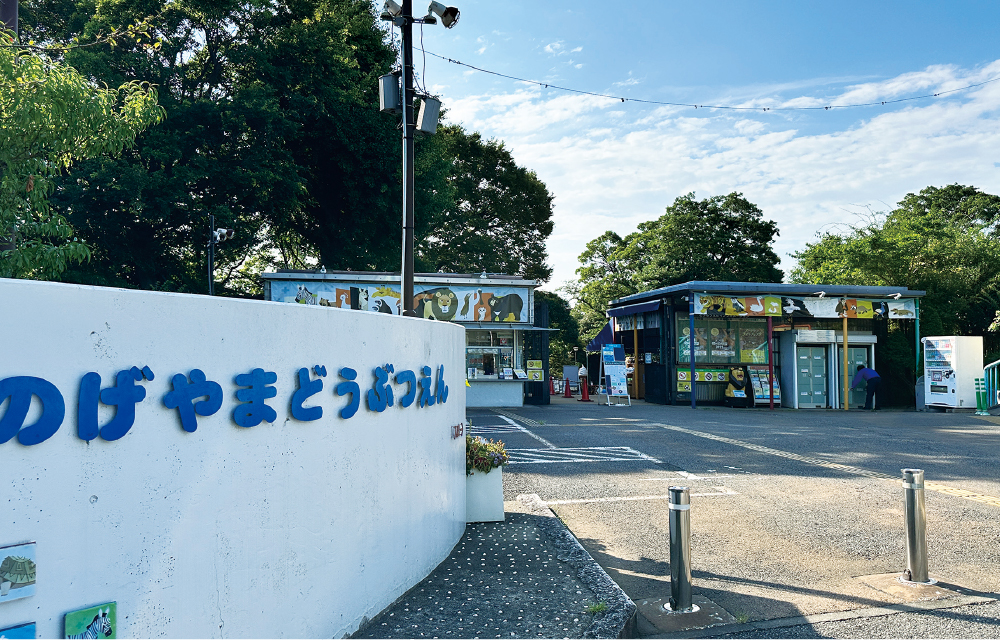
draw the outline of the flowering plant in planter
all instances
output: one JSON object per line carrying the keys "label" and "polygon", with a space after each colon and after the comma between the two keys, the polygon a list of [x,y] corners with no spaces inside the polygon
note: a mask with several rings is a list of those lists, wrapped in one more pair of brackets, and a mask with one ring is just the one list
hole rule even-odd
{"label": "flowering plant in planter", "polygon": [[488,473],[493,469],[509,464],[509,457],[502,441],[486,440],[480,437],[466,436],[467,458],[467,477],[478,471],[484,474]]}

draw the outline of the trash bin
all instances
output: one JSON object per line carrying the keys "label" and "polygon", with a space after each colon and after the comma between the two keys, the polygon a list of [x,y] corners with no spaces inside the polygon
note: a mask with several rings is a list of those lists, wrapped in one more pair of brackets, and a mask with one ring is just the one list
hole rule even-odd
{"label": "trash bin", "polygon": [[917,380],[915,387],[915,407],[916,411],[926,411],[925,398],[924,376],[920,376]]}

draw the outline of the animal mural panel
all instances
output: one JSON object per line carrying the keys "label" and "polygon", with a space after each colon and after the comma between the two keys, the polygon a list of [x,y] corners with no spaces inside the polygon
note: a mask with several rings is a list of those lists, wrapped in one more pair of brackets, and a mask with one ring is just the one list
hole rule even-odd
{"label": "animal mural panel", "polygon": [[695,313],[712,317],[733,316],[739,317],[778,316],[782,316],[781,299],[775,296],[731,297],[703,294],[698,294],[695,299]]}
{"label": "animal mural panel", "polygon": [[28,543],[0,548],[0,603],[32,596],[35,592],[36,573],[35,552],[35,543]]}
{"label": "animal mural panel", "polygon": [[116,602],[111,602],[92,607],[82,609],[65,614],[64,623],[64,637],[69,639],[100,640],[112,639],[117,637],[117,625]]}
{"label": "animal mural panel", "polygon": [[368,291],[368,310],[381,313],[401,315],[401,305],[399,287],[383,286],[369,286]]}
{"label": "animal mural panel", "polygon": [[525,303],[518,294],[509,294],[502,297],[491,296],[488,303],[491,311],[492,322],[520,322],[522,309]]}
{"label": "animal mural panel", "polygon": [[458,313],[458,296],[449,288],[445,287],[433,288],[414,295],[415,310],[418,317],[448,321],[453,320]]}
{"label": "animal mural panel", "polygon": [[[530,323],[531,319],[529,304],[530,296],[528,287],[454,286],[414,285],[414,311],[418,317],[446,321],[469,322],[497,322]],[[398,283],[359,283],[349,286],[344,282],[325,282],[318,279],[309,282],[277,281],[271,283],[271,299],[298,304],[346,308],[399,315],[401,311],[400,287]]]}

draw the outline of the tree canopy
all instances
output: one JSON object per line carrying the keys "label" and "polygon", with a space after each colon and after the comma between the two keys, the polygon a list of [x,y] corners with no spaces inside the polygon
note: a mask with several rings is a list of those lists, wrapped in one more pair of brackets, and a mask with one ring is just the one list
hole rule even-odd
{"label": "tree canopy", "polygon": [[12,33],[0,30],[0,276],[49,279],[58,277],[70,263],[86,260],[91,255],[87,245],[78,239],[68,221],[49,206],[55,179],[76,162],[104,154],[117,154],[132,143],[142,130],[162,119],[163,110],[157,105],[157,92],[147,84],[131,81],[120,83],[117,89],[105,88],[81,75],[76,69],[36,51],[17,47]]}
{"label": "tree canopy", "polygon": [[[367,0],[27,0],[21,24],[34,38],[54,40],[87,39],[147,16],[157,49],[125,41],[114,47],[77,48],[66,58],[92,79],[113,84],[133,79],[158,85],[167,121],[138,138],[135,148],[115,159],[103,157],[79,165],[58,184],[52,200],[93,249],[93,260],[65,274],[69,281],[202,292],[208,287],[204,272],[208,214],[214,214],[218,225],[236,229],[236,239],[219,245],[217,278],[229,294],[260,294],[259,272],[266,269],[316,267],[350,270],[399,270],[402,185],[398,117],[378,112],[377,77],[390,72],[398,56]],[[552,200],[531,172],[516,166],[503,146],[453,128],[417,141],[416,174],[417,269],[495,271],[546,278],[544,240],[551,232],[550,211],[532,209],[537,198]]]}
{"label": "tree canopy", "polygon": [[580,256],[579,279],[567,287],[567,293],[577,301],[575,311],[580,319],[581,335],[592,338],[606,322],[605,311],[610,301],[634,293],[695,280],[780,282],[784,274],[777,267],[779,259],[772,246],[779,229],[774,222],[763,218],[762,210],[735,191],[725,196],[714,196],[699,200],[691,193],[678,197],[660,218],[639,224],[637,231],[624,237],[610,230],[590,242]]}
{"label": "tree canopy", "polygon": [[554,228],[551,220],[553,198],[535,173],[516,164],[511,154],[502,142],[482,139],[479,133],[469,134],[460,127],[452,125],[438,130],[445,157],[450,166],[447,180],[454,191],[454,200],[445,210],[439,223],[423,242],[421,256],[433,271],[444,269],[457,272],[518,274],[528,278],[548,281],[552,271],[545,263],[547,253],[544,243]]}
{"label": "tree canopy", "polygon": [[790,275],[795,282],[889,286],[902,286],[928,292],[920,307],[921,333],[925,335],[981,335],[987,332],[1000,304],[1000,197],[982,192],[974,187],[955,184],[941,188],[929,187],[903,198],[895,209],[885,214],[877,214],[841,233],[825,233],[794,256],[799,262]]}

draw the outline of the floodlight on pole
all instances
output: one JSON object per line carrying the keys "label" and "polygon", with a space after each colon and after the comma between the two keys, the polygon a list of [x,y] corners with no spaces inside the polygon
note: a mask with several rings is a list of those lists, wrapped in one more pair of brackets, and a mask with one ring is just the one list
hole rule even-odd
{"label": "floodlight on pole", "polygon": [[[401,289],[402,315],[415,316],[414,303],[414,138],[416,129],[414,115],[413,37],[412,28],[414,23],[433,24],[437,21],[432,14],[436,14],[446,28],[450,28],[458,21],[459,10],[433,1],[428,9],[428,15],[423,18],[413,18],[412,0],[402,0],[401,6],[393,0],[385,0],[381,17],[399,27],[401,32],[402,76],[402,93],[400,105],[403,117],[402,135],[403,189]],[[425,97],[421,109],[420,128],[426,132],[433,126],[432,134],[435,129],[440,102],[433,99],[436,104],[430,103]],[[383,102],[379,107],[389,112],[393,101],[385,92],[391,92],[392,80],[382,79],[381,84]]]}
{"label": "floodlight on pole", "polygon": [[441,20],[442,25],[446,28],[451,28],[459,21],[460,13],[456,7],[447,6],[435,1],[431,1],[428,7],[428,16],[433,13],[437,15]]}

